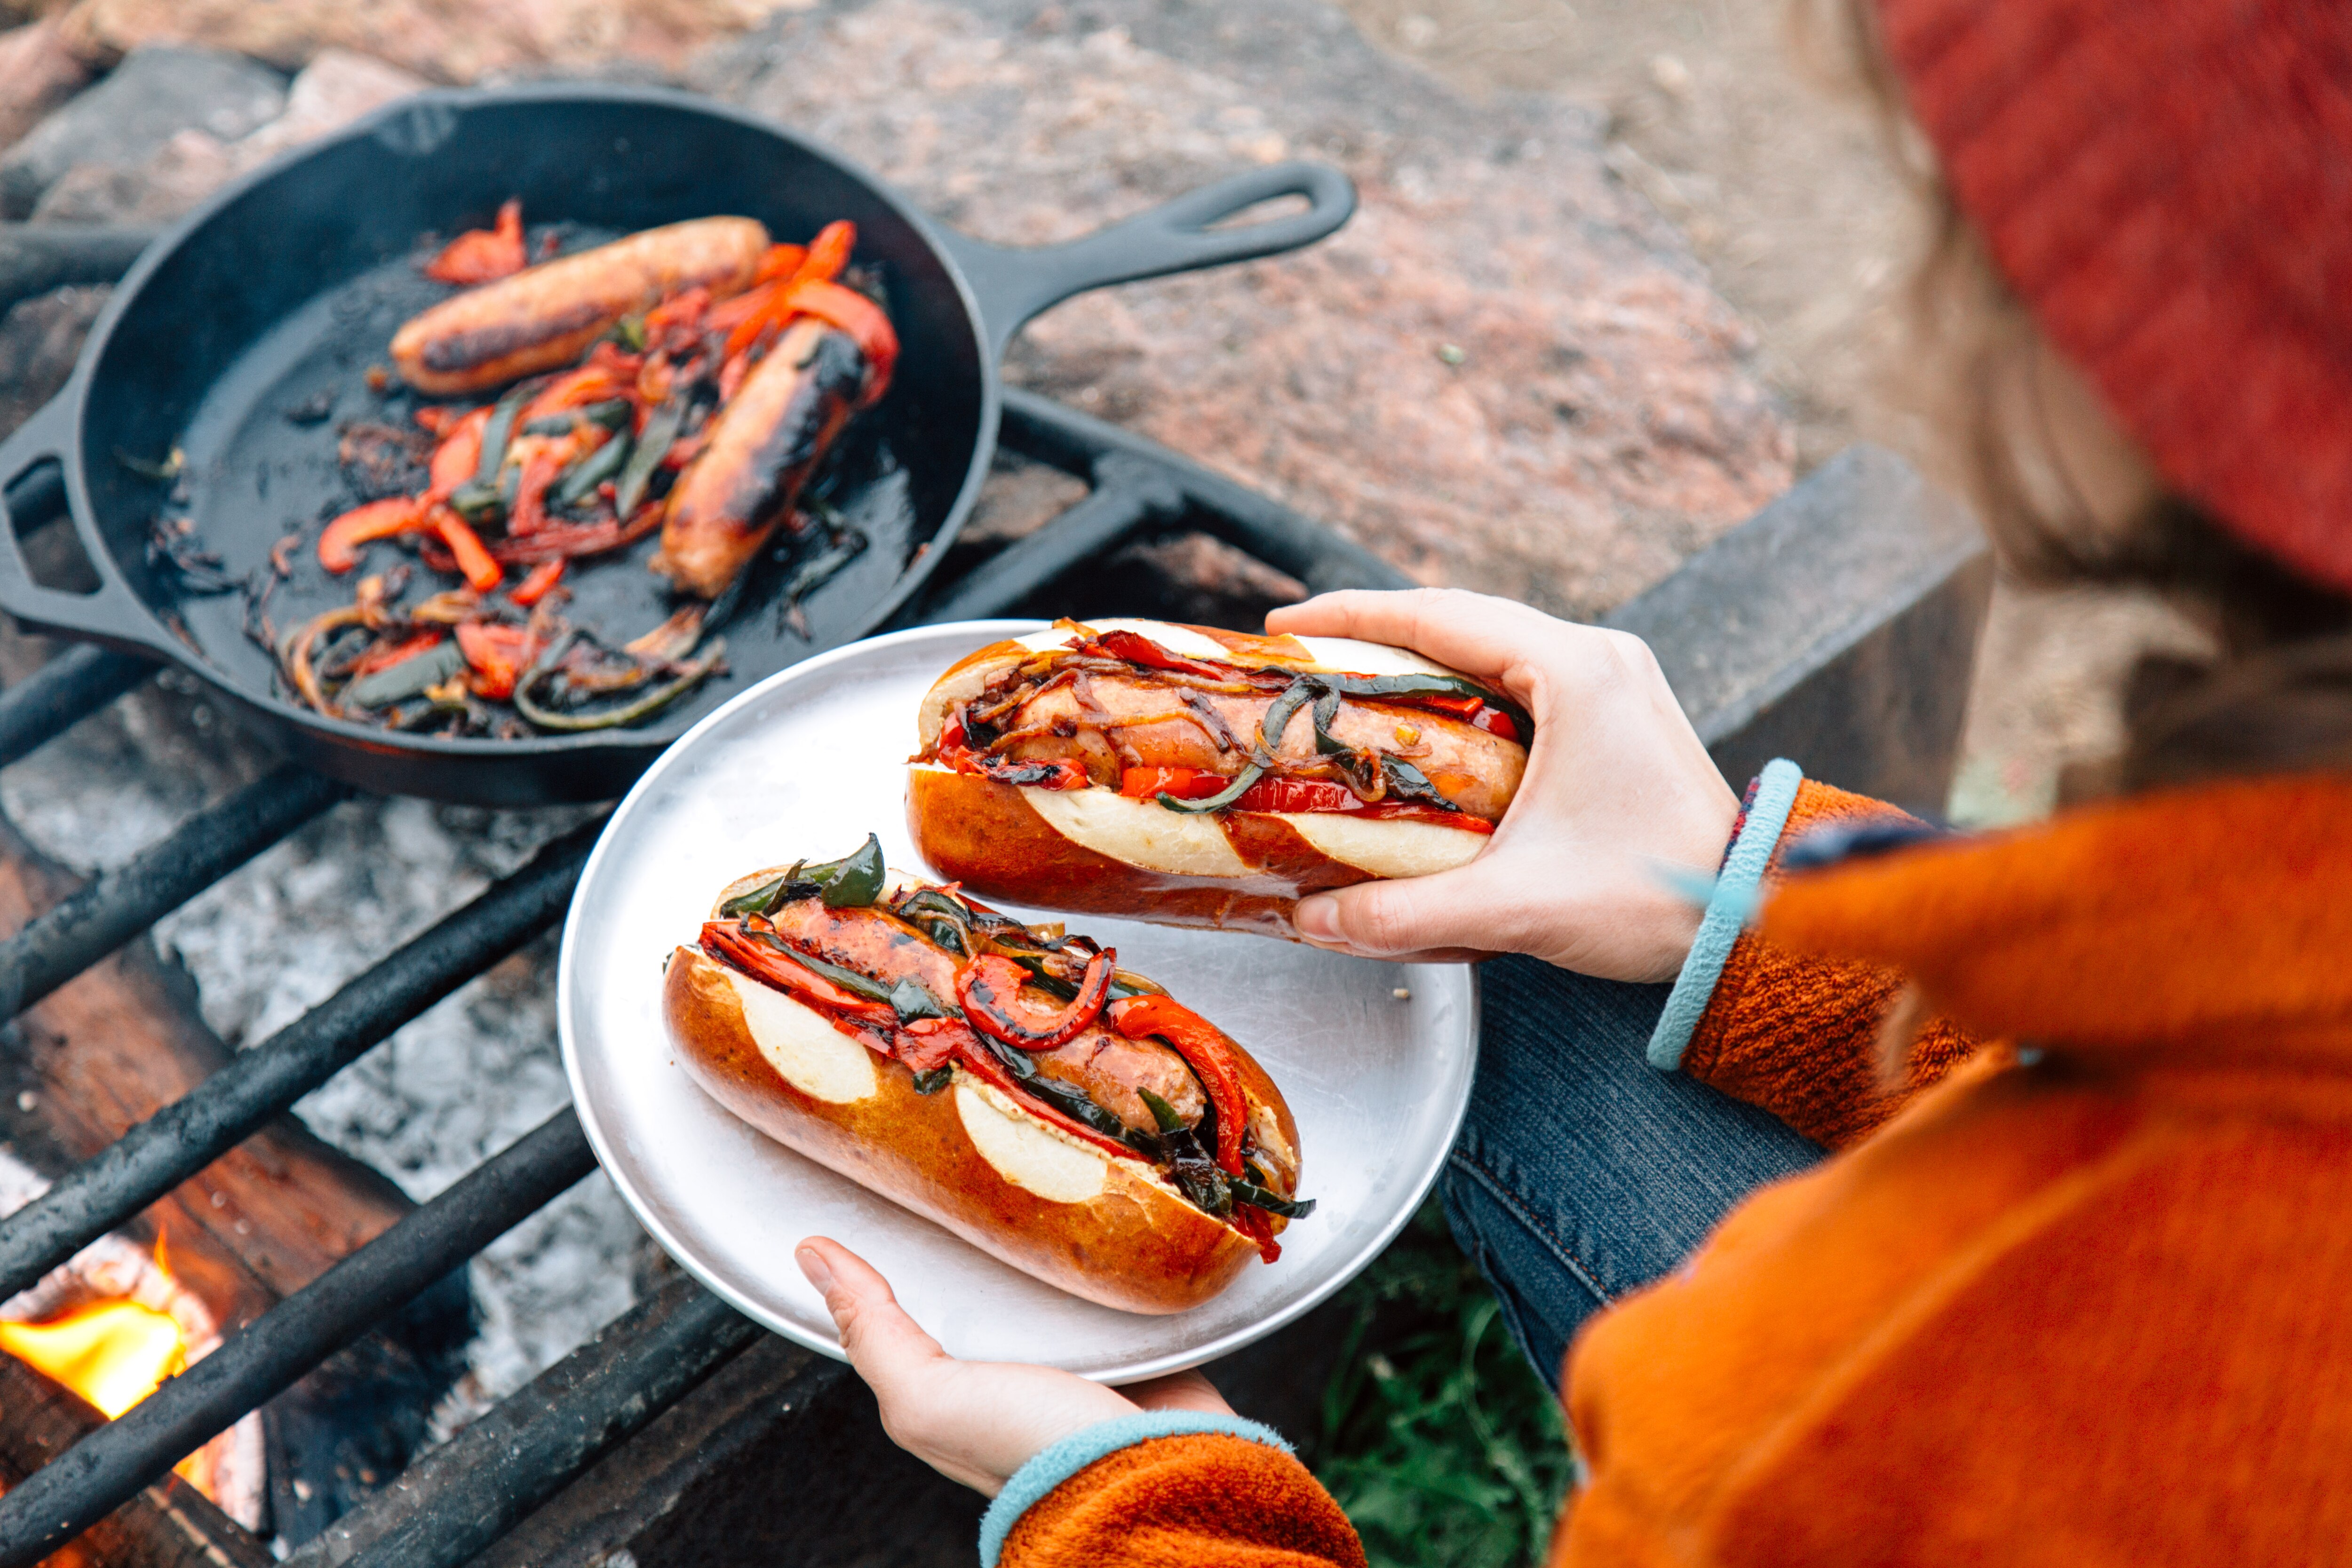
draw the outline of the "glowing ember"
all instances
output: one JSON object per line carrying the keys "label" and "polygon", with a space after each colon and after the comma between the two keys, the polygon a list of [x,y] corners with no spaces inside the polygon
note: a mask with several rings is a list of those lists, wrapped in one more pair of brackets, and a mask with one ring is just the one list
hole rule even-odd
{"label": "glowing ember", "polygon": [[148,1396],[164,1378],[179,1373],[186,1365],[186,1342],[181,1327],[171,1316],[125,1299],[89,1304],[45,1323],[0,1322],[0,1348],[76,1393],[112,1419]]}

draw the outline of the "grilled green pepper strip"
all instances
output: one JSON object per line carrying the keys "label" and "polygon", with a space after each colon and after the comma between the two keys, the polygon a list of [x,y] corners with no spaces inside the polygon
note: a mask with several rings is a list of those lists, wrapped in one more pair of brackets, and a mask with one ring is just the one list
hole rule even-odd
{"label": "grilled green pepper strip", "polygon": [[943,1066],[927,1072],[918,1072],[913,1075],[913,1087],[918,1094],[927,1096],[936,1093],[949,1086],[953,1077],[953,1066]]}
{"label": "grilled green pepper strip", "polygon": [[583,419],[609,429],[617,428],[633,410],[633,405],[625,398],[608,400],[565,410],[530,421],[523,426],[523,433],[539,436],[561,436],[570,434]]}
{"label": "grilled green pepper strip", "polygon": [[1330,727],[1337,715],[1341,699],[1340,691],[1327,687],[1318,695],[1311,710],[1311,720],[1318,753],[1325,755],[1349,755],[1352,749],[1337,740],[1330,732]]}
{"label": "grilled green pepper strip", "polygon": [[495,486],[521,410],[537,390],[536,383],[528,382],[515,387],[499,401],[485,426],[474,483],[488,487]]}
{"label": "grilled green pepper strip", "polygon": [[675,400],[662,404],[650,415],[641,438],[636,443],[616,482],[616,513],[625,522],[635,512],[656,468],[681,429],[686,411],[683,403]]}
{"label": "grilled green pepper strip", "polygon": [[1524,710],[1499,696],[1496,692],[1465,678],[1432,674],[1414,674],[1380,677],[1317,677],[1348,696],[1373,698],[1431,695],[1474,697],[1508,715],[1517,726],[1523,741],[1532,741],[1533,721]]}
{"label": "grilled green pepper strip", "polygon": [[722,640],[710,643],[700,658],[680,667],[677,679],[653,689],[628,704],[587,714],[567,713],[545,708],[532,695],[532,687],[554,672],[551,660],[543,659],[538,669],[517,683],[512,700],[519,713],[537,727],[562,732],[580,732],[627,725],[649,716],[697,687],[719,666],[725,647]]}
{"label": "grilled green pepper strip", "polygon": [[771,931],[749,931],[746,934],[839,987],[866,1000],[888,1004],[894,1001],[892,989],[857,971],[811,955],[793,946]]}
{"label": "grilled green pepper strip", "polygon": [[903,1024],[923,1019],[961,1018],[961,1013],[940,999],[923,981],[911,973],[901,977],[890,989],[887,998],[897,1012]]}
{"label": "grilled green pepper strip", "polygon": [[1236,1194],[1236,1184],[1219,1170],[1203,1147],[1204,1131],[1212,1126],[1207,1114],[1199,1127],[1187,1127],[1171,1105],[1150,1089],[1139,1088],[1136,1091],[1159,1127],[1160,1134],[1153,1155],[1166,1163],[1169,1177],[1189,1201],[1202,1211],[1221,1218],[1229,1217]]}
{"label": "grilled green pepper strip", "polygon": [[351,683],[340,695],[340,700],[346,705],[380,710],[422,692],[429,687],[442,684],[467,668],[463,653],[453,640],[445,640],[415,655]]}
{"label": "grilled green pepper strip", "polygon": [[1312,1215],[1318,1200],[1288,1200],[1271,1191],[1248,1182],[1228,1176],[1226,1184],[1234,1200],[1286,1218],[1299,1219]]}
{"label": "grilled green pepper strip", "polygon": [[554,499],[559,507],[571,507],[592,494],[598,486],[621,471],[634,447],[626,432],[618,433],[574,464],[556,489]]}
{"label": "grilled green pepper strip", "polygon": [[1265,773],[1265,768],[1253,760],[1226,788],[1211,796],[1196,800],[1184,800],[1163,792],[1157,795],[1158,804],[1168,809],[1188,815],[1195,815],[1216,811],[1230,805]]}
{"label": "grilled green pepper strip", "polygon": [[1291,720],[1299,709],[1318,694],[1323,685],[1315,678],[1302,675],[1292,681],[1274,700],[1261,721],[1257,760],[1270,765]]}
{"label": "grilled green pepper strip", "polygon": [[1420,769],[1412,763],[1384,753],[1380,760],[1391,791],[1401,798],[1428,805],[1445,811],[1459,812],[1462,808],[1444,796]]}
{"label": "grilled green pepper strip", "polygon": [[721,903],[719,913],[723,918],[737,918],[746,914],[768,915],[782,900],[785,889],[796,879],[803,862],[797,862],[784,875]]}
{"label": "grilled green pepper strip", "polygon": [[1151,1114],[1160,1132],[1164,1135],[1184,1131],[1185,1125],[1178,1112],[1163,1099],[1149,1089],[1139,1087],[1136,1093]]}
{"label": "grilled green pepper strip", "polygon": [[861,847],[838,860],[803,868],[802,879],[820,885],[822,900],[830,909],[871,907],[880,895],[887,872],[877,836],[870,834]]}

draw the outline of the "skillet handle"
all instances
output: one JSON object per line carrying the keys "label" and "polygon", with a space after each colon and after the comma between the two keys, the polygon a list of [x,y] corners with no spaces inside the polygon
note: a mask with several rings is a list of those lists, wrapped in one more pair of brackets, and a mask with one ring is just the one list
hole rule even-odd
{"label": "skillet handle", "polygon": [[[74,388],[69,386],[35,414],[0,446],[0,609],[31,629],[99,643],[123,651],[170,658],[175,653],[162,628],[72,511],[65,475],[75,427]],[[100,585],[91,592],[80,593],[43,586],[32,576],[17,533],[20,515],[31,526],[60,513],[75,531]]]}
{"label": "skillet handle", "polygon": [[[1109,285],[1245,260],[1301,247],[1329,236],[1353,215],[1357,199],[1354,185],[1339,170],[1319,163],[1292,162],[1254,170],[1186,194],[1150,210],[1066,244],[1030,249],[998,247],[950,230],[946,244],[972,284],[993,361],[1021,327],[1043,310],[1076,294]],[[1260,203],[1292,195],[1307,199],[1307,209],[1227,228],[1211,226]]]}

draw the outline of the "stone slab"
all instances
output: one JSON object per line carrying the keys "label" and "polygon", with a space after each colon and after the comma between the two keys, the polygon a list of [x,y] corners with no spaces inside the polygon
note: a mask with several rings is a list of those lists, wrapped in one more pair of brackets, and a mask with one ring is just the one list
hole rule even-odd
{"label": "stone slab", "polygon": [[1329,241],[1288,257],[1110,289],[1058,306],[1013,344],[1010,379],[1157,438],[1340,530],[1421,578],[1510,595],[1558,612],[1591,616],[1633,596],[1789,485],[1790,426],[1757,381],[1748,331],[1712,292],[1675,233],[1603,165],[1598,123],[1574,106],[1533,99],[1477,107],[1374,50],[1335,9],[1312,0],[1260,0],[1248,7],[1150,0],[1043,5],[1009,0],[829,0],[706,53],[689,81],[817,136],[895,183],[943,220],[1002,245],[1061,242],[1216,178],[1285,157],[1320,157],[1349,173],[1363,197],[1357,217]]}
{"label": "stone slab", "polygon": [[83,88],[93,75],[89,67],[63,46],[57,19],[50,17],[0,34],[0,149],[12,145],[37,122]]}
{"label": "stone slab", "polygon": [[1949,795],[1992,569],[1987,544],[1972,518],[1900,458],[1879,447],[1852,447],[1653,590],[1609,616],[1609,624],[1644,637],[1718,764],[1737,788],[1776,755],[1798,760],[1811,777],[1938,815]]}
{"label": "stone slab", "polygon": [[198,132],[224,142],[241,137],[280,114],[286,104],[285,79],[253,60],[214,49],[154,47],[133,51],[111,74],[41,122],[0,158],[0,216],[21,217],[30,213],[44,192],[76,164],[136,165],[183,132]]}
{"label": "stone slab", "polygon": [[539,68],[589,67],[616,58],[647,61],[662,70],[676,69],[699,46],[757,23],[775,10],[801,8],[803,0],[76,0],[63,18],[67,41],[91,63],[105,65],[130,50],[152,43],[195,43],[240,51],[290,70],[307,64],[326,48],[342,47],[382,58],[440,81],[467,84],[499,73]]}
{"label": "stone slab", "polygon": [[286,151],[429,85],[423,78],[392,64],[345,49],[324,49],[296,76],[285,94],[283,111],[233,141],[199,128],[183,129],[135,163],[84,162],[68,170],[46,189],[34,210],[34,219],[49,224],[160,225],[184,215],[225,183]]}

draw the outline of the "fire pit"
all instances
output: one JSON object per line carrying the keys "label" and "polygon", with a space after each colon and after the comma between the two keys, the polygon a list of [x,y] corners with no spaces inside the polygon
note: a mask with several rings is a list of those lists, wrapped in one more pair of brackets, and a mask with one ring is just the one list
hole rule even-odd
{"label": "fire pit", "polygon": [[[593,1164],[570,1110],[562,1110],[270,1310],[77,1447],[75,1464],[39,1471],[0,1498],[0,1565],[37,1561],[100,1519],[359,1335],[572,1187]],[[599,823],[593,818],[551,839],[516,872],[257,1045],[0,1223],[0,1288],[21,1290],[191,1177],[449,992],[555,924]],[[1402,574],[1294,513],[1150,443],[1023,393],[1008,395],[1005,442],[1015,452],[1080,480],[1086,499],[960,572],[907,614],[910,621],[1075,608],[1073,589],[1091,612],[1168,613],[1165,597],[1108,605],[1079,570],[1141,532],[1204,536],[1264,564],[1182,590],[1194,598],[1239,584],[1217,607],[1231,617],[1264,613],[1252,590],[1289,579],[1311,588],[1402,585]],[[531,1466],[468,1464],[509,1424],[486,1416],[435,1457],[449,1496],[429,1521],[436,1561],[459,1562],[759,1336],[716,1300],[681,1283],[631,1314],[597,1342],[607,1376],[535,1414],[531,1436],[596,1432]],[[18,1008],[36,1003],[110,950],[342,797],[341,787],[283,769],[245,787],[0,943],[0,973],[13,978]],[[77,648],[0,694],[0,761],[13,761],[151,672],[128,656]],[[12,514],[37,514],[37,497],[8,496]]]}

